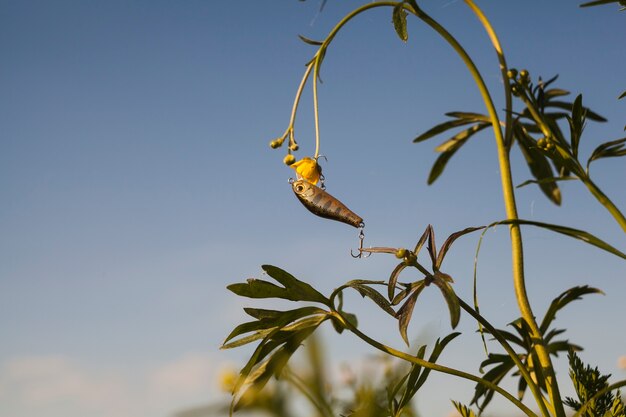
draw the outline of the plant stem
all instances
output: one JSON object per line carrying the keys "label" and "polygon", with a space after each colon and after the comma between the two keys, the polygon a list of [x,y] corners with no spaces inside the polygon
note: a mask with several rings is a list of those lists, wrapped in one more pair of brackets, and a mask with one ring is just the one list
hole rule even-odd
{"label": "plant stem", "polygon": [[314,394],[311,393],[304,382],[295,374],[287,369],[283,371],[282,376],[286,378],[293,386],[305,396],[318,411],[323,417],[333,417],[334,414],[329,404],[322,398],[315,398]]}
{"label": "plant stem", "polygon": [[519,400],[502,388],[491,382],[474,375],[455,369],[432,363],[414,356],[390,347],[371,338],[360,331],[346,320],[340,312],[332,310],[331,314],[340,321],[343,326],[368,344],[381,351],[409,362],[432,370],[452,375],[479,383],[497,392],[509,400],[529,417],[539,417]]}
{"label": "plant stem", "polygon": [[[488,90],[479,71],[465,50],[449,32],[414,4],[412,8],[415,15],[430,26],[444,38],[459,55],[468,68],[478,87],[489,114],[496,139],[501,178],[501,182],[507,219],[514,220],[518,219],[510,161],[508,151],[500,125],[500,121]],[[523,264],[523,249],[520,225],[509,225],[512,251],[512,271],[516,296],[521,315],[528,324],[530,328],[542,371],[546,378],[546,385],[557,417],[565,417],[565,414],[551,360],[543,341],[542,335],[536,322],[529,301],[525,283]]]}
{"label": "plant stem", "polygon": [[498,330],[493,327],[490,323],[475,310],[461,299],[457,297],[458,300],[461,307],[488,330],[493,337],[498,341],[508,354],[516,365],[521,375],[525,380],[537,403],[541,410],[543,416],[548,417],[551,413],[547,410],[545,400],[539,388],[532,378],[526,367],[520,360],[518,355]]}

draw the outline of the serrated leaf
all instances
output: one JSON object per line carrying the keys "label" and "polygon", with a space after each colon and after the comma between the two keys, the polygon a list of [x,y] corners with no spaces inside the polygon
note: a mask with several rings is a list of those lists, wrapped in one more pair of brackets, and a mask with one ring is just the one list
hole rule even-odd
{"label": "serrated leaf", "polygon": [[253,278],[249,278],[246,283],[239,283],[228,285],[227,289],[240,296],[251,298],[286,298],[288,293],[285,289],[267,281]]}
{"label": "serrated leaf", "polygon": [[403,7],[403,3],[399,3],[393,8],[392,17],[394,28],[396,32],[399,37],[403,42],[407,42],[408,38],[407,23],[407,13]]}
{"label": "serrated leaf", "polygon": [[287,298],[296,301],[308,301],[321,303],[325,305],[329,305],[329,300],[324,296],[308,284],[295,278],[294,276],[279,268],[271,265],[263,265],[262,268],[266,273],[284,286],[287,290],[291,298]]}
{"label": "serrated leaf", "polygon": [[348,285],[358,291],[362,297],[367,297],[374,301],[382,310],[386,312],[390,315],[394,317],[396,316],[396,312],[392,309],[390,304],[388,300],[378,292],[369,286],[358,283],[354,283],[351,286],[349,282]]}
{"label": "serrated leaf", "polygon": [[454,330],[458,324],[460,319],[460,307],[458,299],[451,286],[447,280],[442,279],[438,279],[437,275],[436,273],[433,283],[440,289],[445,300],[448,306],[450,317],[451,326]]}
{"label": "serrated leaf", "polygon": [[313,40],[302,35],[298,34],[299,39],[306,43],[310,45],[316,46],[320,46],[324,43],[321,41],[319,41]]}

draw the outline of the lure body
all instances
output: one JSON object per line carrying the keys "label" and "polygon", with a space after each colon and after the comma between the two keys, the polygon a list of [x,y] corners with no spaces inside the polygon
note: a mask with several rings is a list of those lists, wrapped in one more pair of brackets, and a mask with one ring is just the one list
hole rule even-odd
{"label": "lure body", "polygon": [[347,208],[344,204],[334,197],[320,188],[302,179],[292,182],[292,188],[296,196],[306,208],[314,214],[321,217],[345,223],[358,228],[363,226],[363,219]]}

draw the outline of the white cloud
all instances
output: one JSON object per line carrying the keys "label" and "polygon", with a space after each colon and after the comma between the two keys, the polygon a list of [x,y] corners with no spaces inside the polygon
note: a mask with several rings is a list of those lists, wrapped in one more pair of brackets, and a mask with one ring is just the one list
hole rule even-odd
{"label": "white cloud", "polygon": [[140,374],[126,369],[104,370],[91,367],[70,358],[61,356],[34,356],[13,358],[0,364],[0,414],[16,417],[34,417],[44,415],[48,417],[81,417],[87,415],[91,417],[136,417],[140,416],[165,417],[180,409],[195,405],[207,404],[215,395],[215,360],[207,354],[188,354]]}

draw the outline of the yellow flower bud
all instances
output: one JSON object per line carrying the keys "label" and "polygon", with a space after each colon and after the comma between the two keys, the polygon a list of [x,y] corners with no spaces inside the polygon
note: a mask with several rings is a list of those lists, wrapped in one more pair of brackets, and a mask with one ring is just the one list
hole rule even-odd
{"label": "yellow flower bud", "polygon": [[285,164],[290,166],[294,164],[295,162],[295,158],[293,155],[289,154],[287,155],[286,155],[283,161]]}
{"label": "yellow flower bud", "polygon": [[290,165],[294,168],[299,178],[301,178],[313,184],[317,184],[320,178],[321,172],[321,168],[315,159],[309,157],[305,157],[300,160]]}

